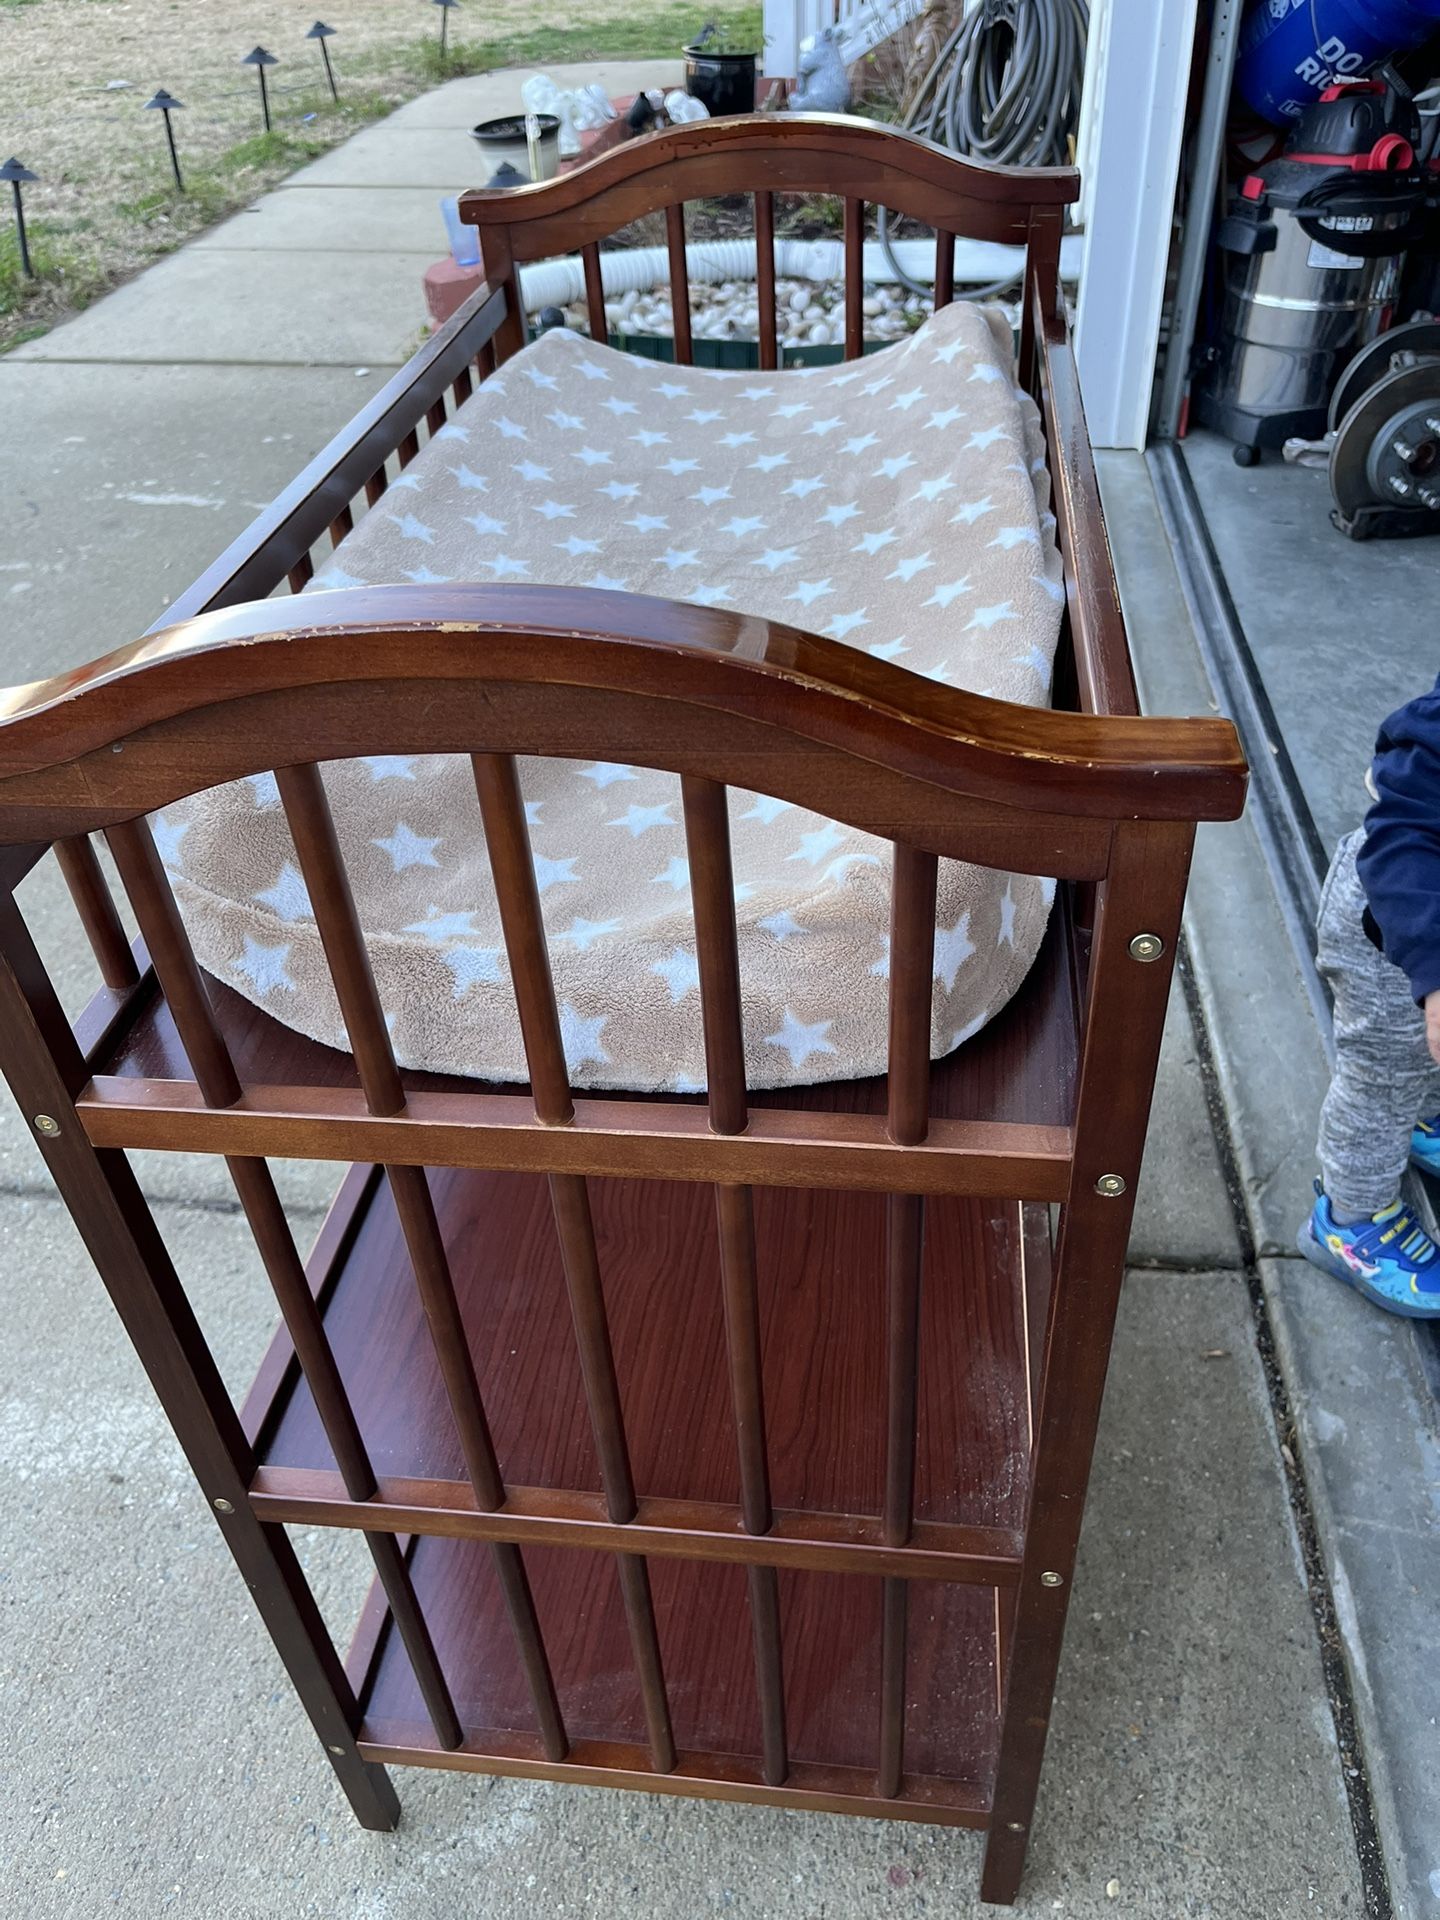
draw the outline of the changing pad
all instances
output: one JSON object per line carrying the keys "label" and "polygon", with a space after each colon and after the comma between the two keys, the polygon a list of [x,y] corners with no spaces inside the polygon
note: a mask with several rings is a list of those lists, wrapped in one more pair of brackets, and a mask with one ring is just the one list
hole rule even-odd
{"label": "changing pad", "polygon": [[[1002,316],[962,302],[943,309],[906,341],[846,366],[762,375],[670,368],[556,329],[514,357],[461,408],[339,547],[314,586],[501,580],[578,584],[719,605],[814,630],[944,683],[1031,705],[1047,704],[1063,591],[1036,407],[1015,385],[1009,332]],[[620,763],[526,759],[521,774],[570,1072],[576,1085],[690,1092],[705,1084],[699,989],[678,779]],[[527,1076],[472,779],[464,759],[395,754],[328,766],[324,774],[397,1056],[404,1065],[514,1081]],[[804,1084],[885,1070],[890,862],[887,844],[772,797],[732,791],[731,818],[748,1077],[753,1086]],[[201,964],[285,1024],[339,1048],[346,1037],[272,775],[258,775],[172,805],[153,824]],[[943,860],[939,877],[932,1053],[944,1055],[996,1014],[1024,979],[1045,930],[1052,884]]]}

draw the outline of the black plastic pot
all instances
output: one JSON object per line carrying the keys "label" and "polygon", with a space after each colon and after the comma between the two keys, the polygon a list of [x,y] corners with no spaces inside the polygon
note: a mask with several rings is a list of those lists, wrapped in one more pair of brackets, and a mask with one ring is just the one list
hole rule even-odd
{"label": "black plastic pot", "polygon": [[688,94],[701,101],[711,116],[715,117],[754,112],[755,106],[757,53],[716,52],[699,45],[687,45],[682,48],[686,60],[685,89]]}

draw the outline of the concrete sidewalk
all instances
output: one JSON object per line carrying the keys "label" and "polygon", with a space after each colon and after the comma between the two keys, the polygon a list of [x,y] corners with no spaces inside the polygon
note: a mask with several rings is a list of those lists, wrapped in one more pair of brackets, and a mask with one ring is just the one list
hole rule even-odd
{"label": "concrete sidewalk", "polygon": [[[683,1920],[708,1912],[866,1919],[877,1911],[975,1915],[979,1844],[962,1833],[416,1772],[398,1775],[406,1823],[388,1838],[355,1829],[101,1290],[8,1097],[0,1137],[1,1315],[0,1402],[11,1495],[0,1507],[8,1742],[0,1820],[7,1909],[36,1916],[177,1913],[250,1920],[628,1910]],[[1233,1920],[1362,1915],[1365,1905],[1336,1734],[1244,1268],[1187,1015],[1176,1001],[1166,1051],[1034,1845],[1020,1913]],[[0,676],[13,681],[57,671],[135,636],[337,428],[419,337],[421,268],[444,249],[435,199],[475,177],[468,126],[514,104],[518,74],[455,82],[398,113],[53,334],[0,361],[1,472],[18,507],[0,532]],[[220,1170],[147,1158],[141,1174],[231,1385],[244,1387],[273,1315]],[[25,896],[70,1005],[83,996],[85,970],[60,886],[42,870]],[[339,1535],[299,1542],[343,1644],[366,1580]],[[325,1191],[313,1169],[284,1180],[298,1232],[313,1230]],[[662,64],[586,70],[618,92],[674,77]]]}

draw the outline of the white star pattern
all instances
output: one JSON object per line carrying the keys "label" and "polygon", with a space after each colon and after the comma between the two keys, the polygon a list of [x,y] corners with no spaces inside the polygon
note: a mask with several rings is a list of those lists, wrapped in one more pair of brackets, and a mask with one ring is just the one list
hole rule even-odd
{"label": "white star pattern", "polygon": [[[342,591],[397,580],[535,582],[655,595],[733,611],[701,624],[744,660],[758,658],[765,618],[805,627],[938,683],[1039,705],[1047,693],[1063,594],[1033,405],[976,310],[957,304],[874,357],[847,367],[749,377],[628,360],[576,331],[547,333],[464,403],[451,447],[426,446],[312,584]],[[545,907],[556,997],[575,1085],[703,1087],[705,1082],[689,873],[676,774],[651,766],[542,757],[523,761],[532,864]],[[498,910],[464,756],[391,752],[327,766],[326,776],[402,1064],[525,1078]],[[884,844],[798,804],[731,788],[735,913],[755,1084],[775,1085],[883,1071],[890,887]],[[172,803],[155,825],[189,915],[196,896],[224,933],[206,964],[302,1030],[338,1035],[312,908],[269,775]],[[943,861],[940,868],[934,956],[938,1048],[962,1041],[1001,1008],[1034,953],[1053,886]],[[233,916],[213,885],[227,848],[244,873]],[[636,738],[597,725],[585,743],[644,752]],[[210,812],[229,791],[237,831],[217,830]],[[992,389],[967,405],[956,398],[966,376]],[[397,974],[407,948],[436,960]],[[570,857],[534,852],[535,842],[572,845]],[[775,768],[790,768],[780,724]],[[815,469],[841,451],[850,466]]]}
{"label": "white star pattern", "polygon": [[611,1058],[600,1044],[600,1035],[608,1017],[603,1014],[587,1019],[578,1014],[572,1004],[567,1001],[558,1009],[562,1045],[568,1070],[573,1074],[589,1060],[601,1065],[608,1065]]}
{"label": "white star pattern", "polygon": [[603,921],[590,921],[580,916],[572,920],[571,926],[561,937],[571,940],[579,952],[587,952],[597,939],[619,931],[624,923],[618,919]]}
{"label": "white star pattern", "polygon": [[834,821],[826,821],[823,826],[802,836],[798,845],[786,858],[791,861],[805,861],[813,867],[842,844],[845,838],[845,832]]}
{"label": "white star pattern", "polygon": [[267,945],[246,934],[242,954],[232,962],[235,970],[249,979],[256,990],[264,995],[277,990],[292,992],[297,991],[296,983],[287,970],[286,963],[293,949],[293,943]]}
{"label": "white star pattern", "polygon": [[971,590],[970,577],[966,577],[937,587],[925,604],[948,608],[955,599]]}
{"label": "white star pattern", "polygon": [[553,885],[572,883],[577,879],[573,871],[578,855],[556,861],[531,849],[537,889],[541,894]]}
{"label": "white star pattern", "polygon": [[967,909],[951,929],[936,928],[934,959],[934,978],[942,980],[948,993],[953,992],[956,976],[961,966],[975,954],[976,950],[969,937],[970,913]]}
{"label": "white star pattern", "polygon": [[1012,883],[1007,883],[1006,889],[1000,903],[1000,922],[996,945],[1005,944],[1014,949],[1015,943],[1015,920],[1017,905],[1012,892]]}
{"label": "white star pattern", "polygon": [[494,984],[500,980],[500,950],[453,946],[444,950],[440,957],[453,976],[453,1000],[459,1000],[473,987],[480,984]]}
{"label": "white star pattern", "polygon": [[796,920],[788,909],[785,909],[761,919],[757,924],[782,944],[790,938],[804,935],[808,930]]}
{"label": "white star pattern", "polygon": [[[171,870],[182,865],[181,844],[190,827],[189,821],[170,822],[164,814],[154,816],[151,822],[151,834],[163,865]],[[269,778],[273,784],[275,778],[273,774],[254,778]],[[278,785],[275,790],[277,804],[279,799]]]}
{"label": "white star pattern", "polygon": [[678,1004],[690,992],[699,989],[700,979],[697,955],[677,946],[666,959],[653,963],[649,971],[664,980],[668,986],[672,1004]]}
{"label": "white star pattern", "polygon": [[412,922],[403,931],[420,934],[436,944],[452,939],[473,934],[474,911],[442,913],[432,904],[424,921]]}
{"label": "white star pattern", "polygon": [[303,878],[293,863],[287,860],[282,866],[278,878],[272,888],[255,893],[254,898],[270,907],[282,921],[291,922],[314,917],[309,897]]}
{"label": "white star pattern", "polygon": [[389,855],[396,875],[414,866],[438,867],[441,863],[435,858],[434,849],[442,843],[441,837],[427,838],[415,834],[409,826],[402,821],[397,823],[393,835],[387,839],[375,839],[371,843]]}
{"label": "white star pattern", "polygon": [[658,827],[674,827],[676,823],[671,815],[669,802],[646,806],[637,803],[631,805],[626,813],[609,821],[609,825],[627,828],[632,838],[637,838],[645,832]]}
{"label": "white star pattern", "polygon": [[833,1021],[828,1018],[809,1024],[799,1020],[790,1008],[786,1006],[780,1028],[777,1032],[765,1036],[766,1044],[782,1049],[788,1054],[792,1068],[798,1069],[816,1054],[833,1054],[837,1050],[826,1037]]}

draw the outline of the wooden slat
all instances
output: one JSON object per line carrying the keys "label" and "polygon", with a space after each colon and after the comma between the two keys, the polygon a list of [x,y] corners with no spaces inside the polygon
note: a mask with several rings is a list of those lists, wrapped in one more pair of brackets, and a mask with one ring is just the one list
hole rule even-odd
{"label": "wooden slat", "polygon": [[1068,1127],[965,1120],[936,1120],[923,1144],[901,1148],[890,1139],[885,1119],[864,1113],[766,1107],[753,1112],[743,1135],[714,1134],[704,1110],[690,1105],[580,1098],[569,1126],[545,1125],[522,1095],[419,1091],[409,1094],[403,1115],[369,1116],[362,1093],[342,1087],[248,1085],[243,1098],[226,1111],[208,1111],[187,1081],[100,1075],[76,1099],[85,1130],[95,1146],[212,1153],[265,1153],[286,1157],[650,1178],[967,1195],[1004,1194],[1049,1203],[1065,1199],[1072,1138]]}
{"label": "wooden slat", "polygon": [[123,992],[138,984],[139,974],[126,933],[89,836],[55,842],[54,852],[106,987]]}
{"label": "wooden slat", "polygon": [[423,1729],[367,1722],[363,1725],[359,1751],[367,1759],[395,1764],[452,1768],[519,1778],[627,1788],[736,1803],[768,1804],[795,1809],[902,1820],[947,1826],[984,1828],[988,1819],[984,1794],[969,1783],[922,1775],[907,1778],[905,1798],[884,1801],[874,1794],[872,1777],[858,1769],[809,1764],[796,1766],[784,1785],[777,1788],[755,1779],[745,1760],[685,1751],[678,1754],[674,1773],[658,1777],[646,1767],[643,1749],[609,1742],[576,1741],[565,1764],[539,1763],[520,1750],[520,1737],[503,1730],[472,1730],[458,1753],[442,1755],[425,1743]]}
{"label": "wooden slat", "polygon": [[[277,782],[368,1105],[384,1114],[404,1105],[404,1096],[323,783],[314,765],[277,769]],[[492,1509],[503,1504],[505,1490],[429,1185],[423,1167],[390,1165],[386,1171],[435,1354],[477,1502]],[[564,1752],[565,1736],[538,1621],[519,1551],[513,1544],[496,1543],[491,1553],[504,1589],[539,1724],[548,1744]]]}
{"label": "wooden slat", "polygon": [[[264,1159],[231,1158],[228,1168],[349,1497],[364,1502],[377,1490],[374,1472],[272,1177]],[[112,849],[181,1040],[192,1063],[202,1095],[212,1104],[230,1104],[241,1087],[146,821],[137,820],[110,831]],[[392,1536],[366,1531],[368,1543],[438,1738],[447,1749],[460,1745],[461,1727],[410,1578]]]}
{"label": "wooden slat", "polygon": [[387,468],[383,464],[365,480],[364,491],[367,504],[373,507],[380,500],[388,489],[389,482]]}
{"label": "wooden slat", "polygon": [[774,239],[774,195],[761,189],[754,194],[754,220],[757,255],[757,297],[759,324],[759,362],[762,370],[775,370],[778,365],[778,341]]}
{"label": "wooden slat", "polygon": [[291,593],[299,594],[314,575],[314,566],[309,554],[305,552],[291,567],[286,576]]}
{"label": "wooden slat", "polygon": [[[897,842],[894,849],[891,910],[887,1122],[892,1139],[907,1146],[923,1139],[928,1131],[933,957],[938,862],[933,855]],[[903,1546],[912,1529],[916,1438],[920,1285],[924,1236],[924,1199],[918,1195],[892,1194],[887,1207],[886,1443],[882,1530],[887,1545]],[[904,1584],[891,1578],[883,1591],[879,1792],[890,1797],[899,1792],[903,1771],[908,1600]]]}
{"label": "wooden slat", "polygon": [[354,522],[352,508],[346,504],[328,527],[328,536],[333,550],[353,529]]}
{"label": "wooden slat", "polygon": [[776,1509],[768,1533],[749,1534],[739,1506],[693,1500],[642,1496],[632,1521],[612,1523],[602,1494],[508,1484],[506,1504],[498,1512],[480,1509],[467,1482],[381,1476],[378,1493],[363,1505],[349,1500],[335,1471],[287,1466],[260,1466],[248,1489],[257,1513],[278,1523],[354,1528],[369,1525],[445,1538],[491,1540],[775,1568],[997,1586],[1014,1585],[1019,1573],[1021,1540],[1011,1529],[918,1522],[905,1548],[886,1547],[875,1516]]}
{"label": "wooden slat", "polygon": [[413,428],[400,439],[396,450],[399,467],[402,471],[407,468],[418,455],[419,449],[418,432]]}
{"label": "wooden slat", "polygon": [[589,331],[592,339],[602,344],[608,341],[608,324],[606,318],[599,243],[594,243],[581,249],[585,283]]}
{"label": "wooden slat", "polygon": [[432,438],[446,425],[448,417],[443,392],[428,408],[425,415],[428,434]]}
{"label": "wooden slat", "polygon": [[863,352],[863,269],[864,201],[847,196],[844,203],[844,277],[845,357],[847,361],[860,357]]}
{"label": "wooden slat", "polygon": [[474,381],[470,368],[466,367],[460,370],[451,385],[451,393],[457,410],[471,397],[474,389]]}
{"label": "wooden slat", "polygon": [[954,270],[955,234],[937,229],[936,236],[936,267],[933,300],[934,311],[938,311],[954,302]]}
{"label": "wooden slat", "polygon": [[[743,1025],[727,795],[724,785],[687,776],[681,782],[695,924],[711,1126],[721,1135],[743,1132],[748,1120]],[[761,1356],[756,1244],[752,1195],[748,1186],[717,1185],[715,1192],[732,1404],[739,1461],[743,1521],[748,1532],[761,1535],[770,1529],[772,1514]],[[789,1771],[777,1578],[773,1569],[751,1567],[748,1581],[766,1781],[777,1786]]]}
{"label": "wooden slat", "polygon": [[[574,1116],[538,891],[515,763],[509,755],[476,755],[473,770],[537,1116],[545,1125],[566,1125]],[[556,1173],[549,1178],[551,1204],[564,1269],[588,1409],[608,1514],[619,1525],[633,1520],[637,1503],[605,1306],[587,1187],[582,1176]],[[663,1774],[675,1765],[675,1749],[646,1564],[621,1557],[618,1563],[623,1598],[654,1767]]]}
{"label": "wooden slat", "polygon": [[685,249],[684,204],[671,204],[666,209],[666,220],[675,362],[682,365],[691,365],[693,360],[688,271]]}

